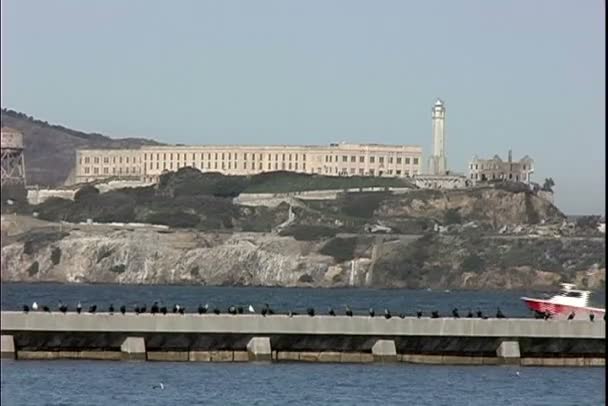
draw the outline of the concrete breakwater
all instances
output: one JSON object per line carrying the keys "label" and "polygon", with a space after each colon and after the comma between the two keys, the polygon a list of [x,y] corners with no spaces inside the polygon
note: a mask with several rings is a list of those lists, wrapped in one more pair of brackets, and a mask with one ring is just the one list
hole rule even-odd
{"label": "concrete breakwater", "polygon": [[391,318],[354,316],[305,316],[217,315],[177,314],[165,315],[45,313],[1,312],[2,357],[21,359],[52,359],[65,358],[118,360],[125,359],[170,361],[289,361],[328,362],[400,362],[448,364],[505,364],[560,366],[605,366],[605,321],[569,321],[522,319]]}

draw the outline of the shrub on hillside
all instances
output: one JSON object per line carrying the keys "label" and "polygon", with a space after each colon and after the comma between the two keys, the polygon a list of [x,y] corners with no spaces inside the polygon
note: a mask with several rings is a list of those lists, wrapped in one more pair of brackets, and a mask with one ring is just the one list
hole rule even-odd
{"label": "shrub on hillside", "polygon": [[288,228],[280,232],[280,236],[293,236],[296,240],[301,241],[311,241],[334,237],[336,234],[336,230],[330,227],[325,226],[309,225],[296,225]]}
{"label": "shrub on hillside", "polygon": [[339,201],[339,205],[344,213],[349,216],[368,219],[372,217],[376,209],[382,204],[380,203],[392,195],[386,192],[370,192],[368,193],[347,193],[341,196]]}
{"label": "shrub on hillside", "polygon": [[75,193],[74,197],[74,201],[78,202],[96,198],[100,193],[98,189],[92,185],[88,184],[86,184]]}
{"label": "shrub on hillside", "polygon": [[326,255],[331,256],[338,262],[342,262],[353,259],[357,241],[356,237],[343,238],[335,237],[330,240],[321,248],[320,253]]}

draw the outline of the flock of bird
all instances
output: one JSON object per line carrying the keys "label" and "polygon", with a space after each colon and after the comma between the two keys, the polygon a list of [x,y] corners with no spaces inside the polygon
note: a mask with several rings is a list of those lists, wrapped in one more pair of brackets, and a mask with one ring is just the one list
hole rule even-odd
{"label": "flock of bird", "polygon": [[[167,306],[154,302],[148,311],[147,305],[135,305],[132,310],[136,315],[149,313],[153,315],[159,314],[165,315],[170,312],[182,315],[186,313],[186,308],[177,304],[170,310]],[[258,313],[251,304],[246,307],[240,306],[230,305],[226,312],[231,315],[246,314],[244,313],[254,314]],[[222,312],[218,307],[210,308],[209,304],[198,306],[197,313],[200,315],[211,313],[219,316]],[[30,310],[35,311],[41,310],[50,314],[51,310],[48,305],[39,306],[35,301],[31,307],[27,305],[23,305],[23,311],[27,314]],[[278,314],[266,303],[259,312],[263,317]],[[475,318],[488,319],[479,308],[474,314],[470,308],[466,316],[468,318]],[[64,313],[68,313],[68,306],[62,302],[58,302],[58,312]],[[351,317],[355,314],[350,306],[344,305],[344,315]],[[316,315],[316,311],[312,306],[306,309],[305,314],[312,317]],[[391,319],[393,316],[390,310],[385,308],[382,316],[386,319]],[[453,308],[451,315],[454,319],[461,317],[457,308]],[[92,305],[88,307],[88,313],[93,314],[98,310],[97,305]],[[128,311],[126,305],[121,305],[117,311],[125,315]],[[430,313],[430,318],[441,318],[439,311],[435,310]],[[337,316],[336,311],[331,307],[329,307],[326,314],[330,316]],[[507,318],[498,307],[495,316],[497,318]],[[377,312],[371,307],[368,311],[369,317],[375,317]],[[107,310],[111,314],[116,312],[115,306],[111,303]],[[79,302],[76,307],[76,313],[80,314],[83,310],[81,303]],[[415,315],[418,318],[426,317],[422,310],[418,310]],[[299,313],[292,311],[285,313],[290,317],[297,316]],[[399,313],[398,317],[403,318],[407,317],[405,313]]]}

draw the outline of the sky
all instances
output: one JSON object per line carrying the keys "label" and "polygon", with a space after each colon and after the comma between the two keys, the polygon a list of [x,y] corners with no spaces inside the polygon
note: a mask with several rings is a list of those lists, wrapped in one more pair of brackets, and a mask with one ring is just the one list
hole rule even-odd
{"label": "sky", "polygon": [[506,158],[510,148],[516,160],[527,154],[535,160],[533,180],[542,183],[546,177],[554,178],[556,205],[567,214],[605,214],[605,1],[524,0],[394,1],[321,0],[129,1],[1,0],[1,105],[73,129],[119,137],[145,137],[168,143],[199,144],[325,144],[343,141],[350,142],[422,145],[426,161],[431,148],[431,107],[438,96],[446,103],[447,164],[452,171],[464,173],[472,156]]}

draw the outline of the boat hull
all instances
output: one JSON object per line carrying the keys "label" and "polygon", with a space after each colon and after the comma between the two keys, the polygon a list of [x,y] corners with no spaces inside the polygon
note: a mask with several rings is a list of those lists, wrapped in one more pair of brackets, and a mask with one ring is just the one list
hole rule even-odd
{"label": "boat hull", "polygon": [[594,314],[596,319],[603,319],[605,315],[605,309],[591,307],[577,306],[555,303],[549,300],[545,300],[522,297],[522,299],[528,308],[538,314],[543,314],[547,311],[551,316],[551,318],[558,319],[567,319],[570,314],[574,313],[574,320],[589,320],[590,314]]}

